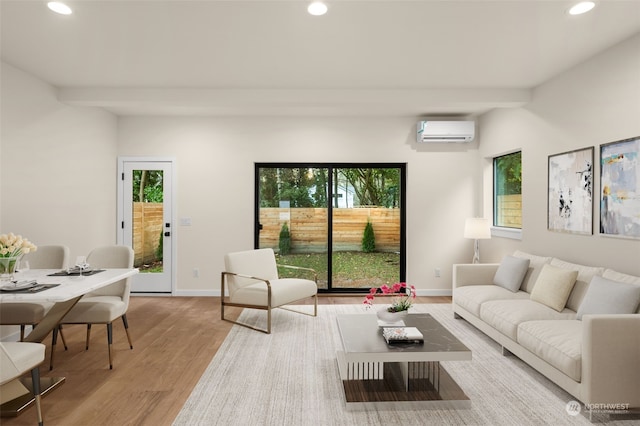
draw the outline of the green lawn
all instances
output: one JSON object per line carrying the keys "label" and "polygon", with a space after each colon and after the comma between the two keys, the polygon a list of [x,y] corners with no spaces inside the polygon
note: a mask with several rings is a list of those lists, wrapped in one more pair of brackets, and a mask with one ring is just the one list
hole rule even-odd
{"label": "green lawn", "polygon": [[[333,257],[333,277],[332,284],[334,288],[368,288],[385,284],[392,284],[399,281],[399,253],[366,253],[349,251],[351,252],[334,252]],[[318,273],[319,288],[327,288],[327,253],[310,253],[308,254],[291,254],[283,256],[277,255],[277,263],[315,269]],[[280,272],[281,276],[296,276],[295,272],[281,268]]]}

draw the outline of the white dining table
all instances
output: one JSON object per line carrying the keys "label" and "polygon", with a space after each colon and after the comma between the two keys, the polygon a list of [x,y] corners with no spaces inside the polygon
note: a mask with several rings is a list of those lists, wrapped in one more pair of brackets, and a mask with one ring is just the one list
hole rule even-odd
{"label": "white dining table", "polygon": [[[51,284],[56,285],[40,291],[32,291],[28,290],[16,292],[10,291],[0,291],[0,309],[2,309],[2,304],[20,302],[24,303],[35,302],[52,302],[53,306],[46,313],[42,321],[36,325],[23,341],[41,343],[55,327],[59,325],[64,317],[84,295],[91,292],[137,274],[139,269],[114,269],[101,270],[90,275],[53,275],[64,272],[59,270],[36,269],[15,273],[15,279],[19,282],[35,280],[37,284],[35,287],[42,284]],[[29,392],[31,388],[30,379],[22,379],[24,390],[22,395],[1,405],[1,416],[15,416],[34,403],[33,395]],[[64,382],[64,377],[41,378],[41,386],[43,396]]]}
{"label": "white dining table", "polygon": [[26,291],[22,292],[12,292],[0,291],[0,310],[2,303],[19,302],[54,302],[53,306],[46,314],[44,318],[24,340],[30,342],[40,342],[60,323],[62,319],[83,295],[139,273],[137,268],[108,268],[89,275],[52,275],[63,271],[52,269],[33,269],[15,274],[15,279],[20,282],[34,280],[39,284],[57,284],[56,286],[37,292]]}

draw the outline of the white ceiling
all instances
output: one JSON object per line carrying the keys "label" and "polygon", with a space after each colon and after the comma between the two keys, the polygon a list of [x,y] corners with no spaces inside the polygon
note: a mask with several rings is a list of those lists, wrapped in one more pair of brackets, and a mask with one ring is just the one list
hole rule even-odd
{"label": "white ceiling", "polygon": [[45,0],[0,0],[1,59],[59,88],[59,99],[70,104],[99,106],[119,114],[319,115],[475,115],[493,108],[521,105],[530,99],[530,89],[640,31],[640,0],[601,0],[591,13],[576,17],[565,14],[572,1],[540,0],[457,0],[369,1],[330,0],[328,14],[318,18],[306,13],[308,1],[182,0],[67,0],[75,12],[69,16],[56,15],[47,9]]}

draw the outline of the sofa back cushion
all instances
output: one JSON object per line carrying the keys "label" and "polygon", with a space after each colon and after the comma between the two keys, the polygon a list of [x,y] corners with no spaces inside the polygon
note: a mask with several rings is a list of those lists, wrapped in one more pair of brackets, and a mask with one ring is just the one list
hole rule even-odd
{"label": "sofa back cushion", "polygon": [[577,319],[582,319],[582,315],[593,314],[630,314],[637,311],[640,300],[640,285],[620,282],[598,276],[594,276],[590,284],[583,300],[577,312]]}
{"label": "sofa back cushion", "polygon": [[519,291],[523,280],[528,271],[530,260],[525,258],[520,258],[512,256],[505,256],[502,260],[495,274],[493,283],[508,290],[515,293]]}
{"label": "sofa back cushion", "polygon": [[543,267],[536,281],[536,283],[530,296],[531,300],[545,305],[559,312],[565,308],[566,304],[579,272],[560,268],[547,264]]}
{"label": "sofa back cushion", "polygon": [[513,255],[515,257],[529,259],[529,267],[527,272],[522,282],[520,289],[530,294],[536,282],[537,278],[541,271],[544,264],[548,264],[552,258],[550,257],[544,257],[531,254],[522,251],[516,250]]}
{"label": "sofa back cushion", "polygon": [[[611,269],[606,269],[603,274],[603,277],[614,281],[631,284],[640,285],[640,277],[621,273]],[[640,306],[638,306],[636,313],[640,313]]]}
{"label": "sofa back cushion", "polygon": [[594,276],[602,276],[605,268],[588,266],[568,262],[555,258],[553,258],[550,263],[553,266],[560,268],[577,271],[578,275],[574,286],[567,302],[567,308],[577,312],[581,304],[590,283]]}

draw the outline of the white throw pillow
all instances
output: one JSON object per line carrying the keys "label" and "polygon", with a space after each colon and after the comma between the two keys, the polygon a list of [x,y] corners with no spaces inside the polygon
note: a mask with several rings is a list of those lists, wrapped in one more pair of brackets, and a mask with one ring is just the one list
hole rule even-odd
{"label": "white throw pillow", "polygon": [[545,263],[536,281],[536,283],[531,293],[530,299],[543,304],[559,312],[564,309],[572,289],[577,279],[578,271],[574,271],[555,267]]}
{"label": "white throw pillow", "polygon": [[502,260],[498,268],[494,277],[493,283],[504,288],[509,290],[514,293],[518,291],[526,274],[527,273],[530,261],[529,259],[520,258],[512,256],[505,256]]}
{"label": "white throw pillow", "polygon": [[640,286],[611,280],[598,276],[594,276],[590,284],[583,300],[577,312],[577,319],[582,319],[582,315],[593,314],[630,314],[635,312],[640,302]]}
{"label": "white throw pillow", "polygon": [[516,250],[513,254],[514,257],[523,258],[529,259],[529,269],[527,273],[524,278],[520,289],[530,294],[532,291],[538,276],[541,270],[543,265],[550,263],[552,257],[546,257],[534,255],[529,253],[518,250]]}

